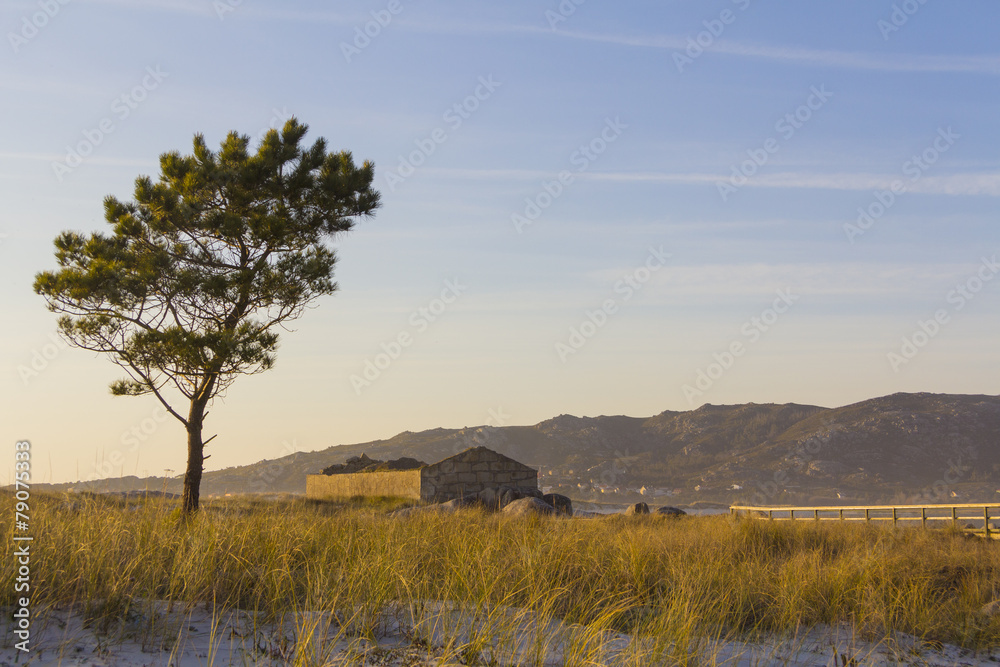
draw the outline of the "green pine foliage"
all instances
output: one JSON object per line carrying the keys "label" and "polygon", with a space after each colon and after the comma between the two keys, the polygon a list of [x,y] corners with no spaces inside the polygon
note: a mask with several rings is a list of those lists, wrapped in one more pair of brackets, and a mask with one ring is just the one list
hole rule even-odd
{"label": "green pine foliage", "polygon": [[306,307],[337,289],[332,277],[337,257],[327,242],[351,230],[358,220],[372,215],[379,205],[379,193],[371,188],[375,167],[368,161],[357,167],[350,152],[329,153],[322,137],[309,146],[302,145],[308,127],[291,118],[281,130],[269,130],[254,153],[250,151],[249,137],[230,132],[218,152],[209,151],[201,134],[195,136],[193,154],[166,153],[160,157],[161,178],[138,177],[132,202],[123,202],[109,195],[104,203],[106,221],[112,226],[111,234],[64,232],[54,240],[59,270],[38,273],[33,287],[59,316],[59,330],[74,346],[107,354],[127,375],[111,384],[112,394],[131,396],[153,394],[188,430],[188,466],[185,484],[185,510],[196,511],[203,458],[202,430],[206,407],[239,376],[261,372],[273,366],[279,338],[275,328],[300,316]]}

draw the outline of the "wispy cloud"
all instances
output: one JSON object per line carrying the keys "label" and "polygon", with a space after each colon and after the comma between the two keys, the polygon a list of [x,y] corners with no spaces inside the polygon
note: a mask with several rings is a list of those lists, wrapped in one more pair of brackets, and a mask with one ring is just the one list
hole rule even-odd
{"label": "wispy cloud", "polygon": [[[656,289],[650,292],[667,301],[685,301],[700,295],[733,296],[759,294],[764,295],[780,287],[793,287],[796,292],[817,297],[836,297],[849,296],[861,298],[893,296],[903,298],[926,299],[927,295],[944,294],[974,268],[974,263],[942,263],[917,266],[888,263],[838,262],[818,262],[814,263],[764,263],[671,265],[653,279]],[[620,278],[625,267],[590,273],[590,284],[601,285]],[[978,255],[972,258],[978,263]]]}
{"label": "wispy cloud", "polygon": [[[712,44],[709,53],[777,61],[793,65],[810,65],[844,69],[896,72],[961,72],[1000,75],[1000,55],[939,55],[851,52],[743,42],[719,39]],[[432,23],[401,20],[400,26],[414,31],[469,35],[515,33],[535,35],[541,37],[599,42],[619,46],[676,51],[685,49],[689,42],[689,35],[634,35],[566,30],[553,30],[540,26],[493,23],[489,24],[444,21]]]}
{"label": "wispy cloud", "polygon": [[[158,167],[159,163],[155,160],[136,158],[105,156],[94,156],[86,158],[89,164],[118,167]],[[0,161],[30,161],[55,162],[65,160],[66,154],[50,153],[12,152],[0,152]]]}
{"label": "wispy cloud", "polygon": [[[1000,196],[1000,172],[968,172],[937,176],[926,176],[914,182],[901,178],[899,174],[878,174],[858,172],[818,173],[781,172],[754,176],[743,187],[757,187],[787,189],[811,189],[865,191],[889,187],[895,181],[903,181],[907,192],[926,194],[951,195]],[[714,173],[645,171],[641,172],[589,172],[574,174],[577,179],[595,182],[656,183],[703,185],[725,182],[729,175]],[[426,168],[423,173],[452,179],[465,180],[491,180],[534,181],[553,178],[553,171],[514,169],[470,169]]]}
{"label": "wispy cloud", "polygon": [[[737,56],[782,62],[793,65],[813,65],[821,67],[888,72],[966,72],[978,74],[1000,74],[1000,55],[967,56],[963,55],[938,55],[891,53],[868,53],[751,43],[719,39],[713,43],[709,52],[722,55]],[[628,35],[616,33],[602,33],[571,30],[551,30],[541,26],[502,24],[485,24],[462,22],[445,22],[427,23],[401,20],[400,25],[416,32],[432,32],[454,34],[486,34],[521,33],[560,39],[572,39],[631,47],[674,51],[683,50],[688,46],[689,35]]]}
{"label": "wispy cloud", "polygon": [[[787,62],[791,64],[807,64],[838,68],[898,72],[962,72],[992,74],[1000,74],[1000,56],[990,55],[976,56],[907,54],[886,54],[821,50],[796,47],[764,45],[722,40],[712,43],[710,53],[714,53]],[[671,50],[684,49],[687,45],[687,37],[673,36],[635,36],[568,31],[557,31],[553,34],[566,38],[600,42],[624,46]]]}
{"label": "wispy cloud", "polygon": [[[915,303],[925,303],[929,295],[942,297],[974,267],[969,264],[935,264],[919,267],[890,263],[838,262],[793,263],[682,264],[684,257],[675,254],[671,264],[656,273],[636,297],[642,306],[679,307],[694,306],[711,309],[718,313],[734,312],[738,324],[744,310],[754,311],[773,300],[776,289],[788,289],[812,303],[834,308],[847,302],[852,307],[877,305],[880,313],[911,312]],[[558,311],[592,308],[604,298],[613,295],[614,285],[635,270],[635,265],[624,263],[617,266],[582,273],[570,286],[553,286],[541,292],[531,286],[507,285],[502,289],[477,291],[463,302],[462,311],[468,313],[493,313],[534,312],[547,317]],[[359,299],[366,303],[379,303],[366,294]]]}
{"label": "wispy cloud", "polygon": [[[289,8],[274,9],[264,8],[246,3],[227,3],[221,0],[242,17],[258,20],[275,20],[306,23],[328,23],[344,25],[353,25],[359,20],[371,19],[370,15],[361,12],[350,15],[327,11],[306,11]],[[211,1],[203,0],[85,0],[94,4],[110,5],[143,11],[148,10],[216,18],[219,14]]]}
{"label": "wispy cloud", "polygon": [[[901,178],[897,175],[858,173],[811,174],[807,173],[777,173],[761,175],[750,180],[744,187],[786,188],[866,191],[889,188],[896,181],[903,182],[906,192],[924,194],[962,196],[1000,196],[1000,173],[960,173],[938,176],[926,176],[916,181]],[[716,176],[716,180],[724,180]]]}
{"label": "wispy cloud", "polygon": [[85,0],[89,4],[111,5],[145,11],[151,10],[192,15],[215,16],[211,2],[198,2],[186,0]]}
{"label": "wispy cloud", "polygon": [[[901,178],[898,174],[881,174],[850,172],[827,173],[782,172],[755,176],[742,187],[750,187],[865,191],[889,187],[895,181],[903,182],[907,192],[926,194],[1000,196],[1000,173],[994,172],[957,173],[939,176],[926,176],[916,181]],[[695,184],[725,182],[727,177],[722,175],[706,173],[661,173],[657,172],[595,173],[581,174],[579,178],[597,181],[652,182]]]}
{"label": "wispy cloud", "polygon": [[[851,52],[743,42],[720,39],[713,43],[709,53],[782,62],[793,65],[810,65],[843,69],[895,72],[961,72],[996,75],[1000,73],[1000,55],[939,55]],[[517,33],[549,38],[581,40],[630,47],[666,50],[682,50],[687,47],[689,35],[635,35],[567,30],[553,30],[541,25],[490,23],[448,20],[426,21],[402,18],[395,24],[401,29],[417,32],[472,35]],[[349,25],[371,18],[366,14],[347,14],[325,11],[305,11],[287,8],[269,9],[240,4],[239,13],[247,19]],[[92,3],[196,15],[215,15],[210,2],[186,0],[87,0]]]}

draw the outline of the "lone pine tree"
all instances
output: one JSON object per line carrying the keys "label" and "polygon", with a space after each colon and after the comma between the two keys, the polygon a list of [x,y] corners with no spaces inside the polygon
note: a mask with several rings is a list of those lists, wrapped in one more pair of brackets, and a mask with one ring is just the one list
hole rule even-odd
{"label": "lone pine tree", "polygon": [[337,255],[326,243],[378,209],[379,193],[371,188],[375,166],[367,161],[357,168],[350,152],[328,153],[322,137],[309,147],[300,145],[308,128],[294,119],[265,135],[255,153],[249,150],[249,137],[230,132],[217,154],[207,148],[202,134],[194,136],[193,155],[162,154],[158,183],[143,175],[135,181],[134,202],[122,202],[111,196],[104,200],[105,218],[113,228],[112,234],[63,232],[54,240],[59,270],[38,273],[33,288],[59,314],[59,331],[74,346],[107,354],[128,376],[111,383],[112,395],[152,395],[186,428],[188,456],[183,493],[184,512],[197,511],[204,459],[203,425],[210,402],[240,375],[262,372],[273,365],[278,341],[277,326],[298,317],[310,303],[337,290],[332,278]]}

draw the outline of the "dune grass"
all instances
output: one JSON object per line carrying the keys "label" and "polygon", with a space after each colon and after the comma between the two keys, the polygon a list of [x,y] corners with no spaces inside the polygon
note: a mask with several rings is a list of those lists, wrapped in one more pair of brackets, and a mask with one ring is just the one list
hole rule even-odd
{"label": "dune grass", "polygon": [[[413,641],[448,644],[472,663],[499,655],[495,647],[513,643],[527,620],[543,630],[550,622],[587,628],[562,647],[568,665],[594,660],[613,632],[641,638],[642,664],[684,664],[706,639],[790,636],[815,624],[847,623],[876,641],[896,631],[974,649],[1000,647],[1000,617],[980,613],[982,606],[1000,597],[1000,544],[949,531],[826,522],[775,522],[726,516],[697,517],[515,518],[472,511],[393,518],[387,512],[406,503],[390,499],[334,503],[237,499],[211,502],[193,519],[182,518],[174,502],[157,499],[128,504],[97,497],[36,496],[32,506],[32,606],[36,611],[76,604],[103,633],[121,632],[134,618],[154,618],[137,612],[156,599],[185,608],[205,604],[219,615],[235,609],[253,612],[261,623],[280,622],[291,612],[327,612],[328,622],[350,635],[375,638],[395,619],[435,618],[435,626],[413,623]],[[8,557],[1,564],[0,605],[14,605],[15,559]],[[319,648],[306,646],[296,663],[321,664]],[[443,602],[458,610],[457,615],[432,614]],[[10,546],[13,527],[5,516],[1,526]],[[152,637],[171,630],[153,626],[139,629]],[[541,634],[534,638],[540,656],[548,640]]]}

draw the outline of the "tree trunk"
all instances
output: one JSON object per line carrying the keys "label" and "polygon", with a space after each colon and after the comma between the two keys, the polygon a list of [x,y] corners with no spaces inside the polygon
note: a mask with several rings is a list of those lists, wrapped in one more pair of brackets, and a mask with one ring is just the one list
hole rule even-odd
{"label": "tree trunk", "polygon": [[187,424],[188,456],[187,467],[184,479],[183,496],[183,513],[190,515],[199,510],[200,485],[202,477],[204,457],[204,444],[202,440],[202,433],[205,404],[198,401],[192,401]]}

